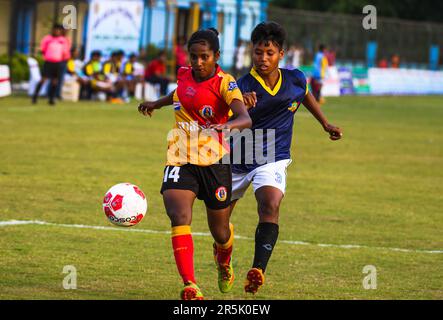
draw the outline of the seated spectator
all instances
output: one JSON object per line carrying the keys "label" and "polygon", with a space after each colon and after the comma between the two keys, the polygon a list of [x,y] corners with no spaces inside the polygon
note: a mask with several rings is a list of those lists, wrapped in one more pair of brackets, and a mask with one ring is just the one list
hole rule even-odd
{"label": "seated spectator", "polygon": [[111,84],[111,90],[108,94],[108,100],[112,103],[121,103],[123,102],[122,98],[123,92],[125,88],[125,82],[120,73],[121,66],[124,53],[123,51],[116,51],[111,54],[111,58],[104,63],[102,69],[102,73],[105,81]]}
{"label": "seated spectator", "polygon": [[82,72],[83,64],[84,64],[80,58],[79,50],[75,47],[71,49],[71,56],[67,63],[66,69],[65,80],[69,80],[73,78],[77,79]]}
{"label": "seated spectator", "polygon": [[66,64],[66,71],[63,77],[64,83],[77,82],[80,87],[80,99],[82,96],[82,88],[85,88],[87,83],[87,79],[84,79],[85,77],[82,70],[84,65],[83,61],[79,59],[79,50],[75,47],[71,49],[71,55],[69,59]]}
{"label": "seated spectator", "polygon": [[86,88],[87,93],[86,98],[91,99],[93,94],[103,92],[108,93],[112,92],[112,84],[106,80],[102,73],[101,58],[101,51],[93,51],[91,54],[91,58],[84,66],[82,71],[84,76],[82,78],[85,82],[84,84]]}
{"label": "seated spectator", "polygon": [[148,65],[145,70],[145,81],[152,84],[160,84],[160,92],[162,96],[167,95],[167,88],[170,81],[166,74],[166,66],[167,56],[165,51],[160,51],[156,59],[152,60]]}
{"label": "seated spectator", "polygon": [[137,55],[135,54],[131,54],[128,59],[125,63],[122,72],[122,77],[126,84],[126,87],[128,91],[128,93],[130,97],[134,97],[135,93],[135,88],[137,84],[137,83],[141,83],[143,80],[143,76],[139,74],[138,75],[137,68]]}

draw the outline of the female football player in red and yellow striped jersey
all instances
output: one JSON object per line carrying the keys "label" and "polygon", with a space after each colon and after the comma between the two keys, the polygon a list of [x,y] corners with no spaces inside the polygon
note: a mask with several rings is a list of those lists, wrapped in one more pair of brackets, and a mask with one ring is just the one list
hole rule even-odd
{"label": "female football player in red and yellow striped jersey", "polygon": [[[223,72],[217,63],[220,57],[220,48],[217,31],[213,29],[196,31],[191,37],[188,44],[191,67],[183,67],[178,70],[177,87],[170,95],[153,102],[145,102],[139,105],[139,112],[151,116],[154,110],[173,103],[176,117],[175,129],[168,134],[169,143],[167,159],[161,191],[167,213],[171,221],[172,233],[172,243],[176,264],[184,283],[181,298],[185,300],[203,299],[203,295],[196,283],[193,260],[193,242],[191,232],[192,208],[195,197],[205,202],[209,227],[214,240],[214,254],[219,273],[218,283],[220,291],[224,293],[231,290],[234,278],[231,259],[233,238],[233,226],[229,223],[232,182],[231,177],[231,165],[222,163],[222,159],[229,153],[229,147],[225,142],[221,131],[225,129],[242,129],[251,127],[251,121],[236,82],[232,76]],[[234,116],[228,122],[230,109]]]}

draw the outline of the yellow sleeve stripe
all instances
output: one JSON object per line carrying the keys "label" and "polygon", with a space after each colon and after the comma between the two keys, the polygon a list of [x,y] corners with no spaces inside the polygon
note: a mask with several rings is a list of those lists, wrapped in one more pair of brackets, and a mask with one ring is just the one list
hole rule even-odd
{"label": "yellow sleeve stripe", "polygon": [[172,227],[171,232],[171,236],[173,237],[182,235],[186,235],[191,234],[191,226],[187,225],[182,225],[184,226],[180,226]]}

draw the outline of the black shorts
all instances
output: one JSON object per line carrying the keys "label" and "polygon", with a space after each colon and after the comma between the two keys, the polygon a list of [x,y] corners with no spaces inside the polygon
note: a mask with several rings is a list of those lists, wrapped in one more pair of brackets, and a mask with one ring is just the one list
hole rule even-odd
{"label": "black shorts", "polygon": [[44,62],[42,73],[42,76],[46,78],[55,78],[59,79],[61,78],[64,66],[64,62],[55,63],[53,62]]}
{"label": "black shorts", "polygon": [[232,178],[231,165],[223,164],[214,164],[210,166],[199,166],[191,164],[187,164],[182,166],[165,166],[163,182],[160,193],[166,190],[171,189],[189,190],[195,193],[198,199],[203,200],[208,208],[215,210],[224,209],[230,205],[232,189]]}

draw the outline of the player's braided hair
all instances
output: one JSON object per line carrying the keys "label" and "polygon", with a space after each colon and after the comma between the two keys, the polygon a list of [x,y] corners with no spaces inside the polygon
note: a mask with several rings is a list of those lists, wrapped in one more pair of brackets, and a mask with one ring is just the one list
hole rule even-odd
{"label": "player's braided hair", "polygon": [[219,51],[220,49],[219,37],[218,39],[219,32],[214,28],[208,28],[210,29],[200,30],[194,32],[188,42],[188,52],[193,44],[200,43],[198,44],[204,43],[202,44],[207,43],[208,44],[210,49],[215,53]]}
{"label": "player's braided hair", "polygon": [[281,50],[283,48],[286,37],[286,32],[283,27],[279,24],[270,20],[269,22],[262,22],[255,27],[251,35],[251,42],[255,45],[263,42],[268,43],[266,42],[271,42],[278,46]]}

